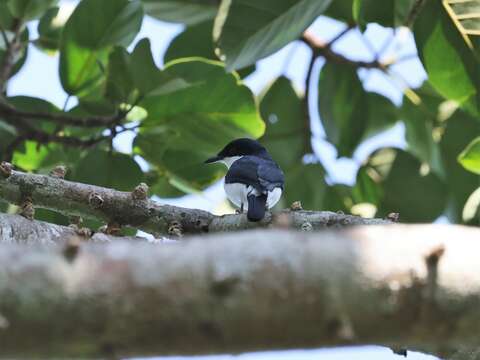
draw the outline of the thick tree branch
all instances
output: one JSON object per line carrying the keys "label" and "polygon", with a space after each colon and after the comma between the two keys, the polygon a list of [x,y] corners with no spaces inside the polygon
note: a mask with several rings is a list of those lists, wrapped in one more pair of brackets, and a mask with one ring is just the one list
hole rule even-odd
{"label": "thick tree branch", "polygon": [[199,237],[186,242],[165,246],[125,243],[81,245],[76,257],[66,260],[63,249],[1,245],[0,318],[0,357],[75,357],[140,356],[166,354],[192,354],[247,351],[262,349],[300,348],[349,344],[376,344],[444,354],[460,349],[478,349],[480,306],[479,230],[465,227],[432,225],[420,226],[397,225],[355,228],[347,231],[310,233],[262,230]]}
{"label": "thick tree branch", "polygon": [[86,218],[93,218],[122,225],[128,225],[155,234],[167,234],[172,225],[180,228],[183,233],[191,233],[229,231],[234,231],[259,226],[266,226],[277,223],[281,226],[289,226],[299,229],[309,230],[329,227],[365,224],[387,224],[392,222],[387,220],[375,219],[365,219],[354,216],[329,212],[299,211],[291,211],[287,210],[273,215],[269,213],[261,223],[252,223],[247,220],[245,214],[217,216],[205,211],[165,205],[147,199],[143,200],[137,198],[130,192],[122,192],[106,188],[73,182],[44,175],[29,174],[16,171],[11,171],[0,177],[0,198],[15,204],[20,204],[27,197],[31,198],[35,207],[50,209],[68,215],[77,215]]}
{"label": "thick tree branch", "polygon": [[80,238],[85,241],[106,243],[114,241],[133,241],[140,242],[145,241],[157,243],[162,242],[163,239],[148,240],[142,237],[126,236],[122,237],[109,235],[99,232],[92,234],[87,234],[81,229],[79,230],[74,227],[70,227],[47,223],[42,221],[29,220],[19,215],[7,214],[0,213],[0,246],[3,244],[43,245],[67,245],[71,239]]}

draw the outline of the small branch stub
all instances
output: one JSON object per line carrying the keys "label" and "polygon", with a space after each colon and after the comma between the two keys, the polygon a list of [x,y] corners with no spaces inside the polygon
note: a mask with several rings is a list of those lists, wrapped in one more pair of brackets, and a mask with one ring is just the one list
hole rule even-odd
{"label": "small branch stub", "polygon": [[143,200],[147,199],[148,195],[149,188],[147,184],[143,183],[140,183],[132,192],[131,194],[134,200]]}
{"label": "small branch stub", "polygon": [[168,230],[168,234],[172,236],[178,237],[182,237],[183,235],[183,231],[181,223],[177,221],[173,221],[169,226]]}
{"label": "small branch stub", "polygon": [[34,220],[35,210],[31,197],[26,197],[23,201],[21,205],[20,211],[20,215],[30,220]]}
{"label": "small branch stub", "polygon": [[80,246],[82,242],[82,240],[78,237],[73,237],[68,240],[68,241],[63,250],[63,255],[68,262],[72,263],[78,255],[80,250]]}
{"label": "small branch stub", "polygon": [[57,178],[64,179],[67,172],[67,168],[65,166],[61,165],[59,165],[52,169],[50,173],[50,176]]}
{"label": "small branch stub", "polygon": [[296,201],[291,204],[290,209],[293,211],[298,211],[303,210],[303,209],[302,205],[300,201]]}
{"label": "small branch stub", "polygon": [[104,201],[100,194],[94,192],[89,195],[89,199],[88,199],[90,206],[96,209],[100,208],[103,205]]}
{"label": "small branch stub", "polygon": [[392,222],[397,223],[399,222],[400,214],[395,212],[392,212],[387,215],[386,219],[392,221]]}
{"label": "small branch stub", "polygon": [[10,177],[13,168],[12,164],[11,164],[7,162],[1,162],[0,167],[0,175],[6,178]]}

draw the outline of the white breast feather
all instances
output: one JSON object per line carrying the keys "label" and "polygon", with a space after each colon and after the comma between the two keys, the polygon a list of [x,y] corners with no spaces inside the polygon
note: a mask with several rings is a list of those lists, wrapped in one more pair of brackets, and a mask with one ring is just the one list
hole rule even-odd
{"label": "white breast feather", "polygon": [[[238,183],[230,183],[228,184],[224,184],[224,188],[228,198],[236,207],[240,208],[243,202],[244,211],[248,210],[248,204],[247,195],[252,194],[259,195],[258,191],[252,187],[244,184]],[[267,205],[268,209],[272,208],[279,200],[282,194],[282,188],[276,188],[268,193],[267,200]]]}

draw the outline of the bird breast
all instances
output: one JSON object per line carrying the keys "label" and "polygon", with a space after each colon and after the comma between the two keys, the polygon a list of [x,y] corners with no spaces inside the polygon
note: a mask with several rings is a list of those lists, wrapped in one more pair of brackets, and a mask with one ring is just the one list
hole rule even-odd
{"label": "bird breast", "polygon": [[[247,196],[253,194],[257,196],[261,194],[256,189],[251,186],[246,185],[241,183],[225,183],[224,186],[225,191],[229,200],[236,206],[240,208],[243,202],[243,208],[245,211],[248,210],[248,205]],[[282,189],[278,187],[267,193],[267,208],[269,209],[273,207],[279,200],[282,194]]]}

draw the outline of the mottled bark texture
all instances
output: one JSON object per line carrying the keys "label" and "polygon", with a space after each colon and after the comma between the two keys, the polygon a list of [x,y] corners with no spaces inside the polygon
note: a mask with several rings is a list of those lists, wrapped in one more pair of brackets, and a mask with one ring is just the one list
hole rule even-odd
{"label": "mottled bark texture", "polygon": [[157,202],[139,197],[134,189],[130,192],[123,192],[96,186],[72,182],[51,176],[30,174],[11,170],[8,174],[0,177],[0,198],[12,203],[21,205],[27,200],[32,202],[34,207],[43,208],[57,211],[65,215],[73,215],[102,220],[108,223],[131,226],[153,234],[167,234],[172,227],[185,234],[227,231],[234,231],[254,227],[264,227],[277,223],[283,227],[292,227],[305,230],[312,230],[330,227],[343,227],[349,225],[387,224],[392,221],[379,219],[365,219],[360,217],[324,211],[319,212],[298,210],[294,211],[287,210],[274,214],[268,214],[261,223],[252,223],[247,220],[245,214],[233,214],[221,216],[216,216],[206,211],[162,205]]}
{"label": "mottled bark texture", "polygon": [[36,247],[17,245],[2,245],[0,255],[0,357],[94,357],[173,354],[193,354],[342,345],[347,344],[377,344],[425,351],[437,354],[451,354],[456,350],[477,349],[480,329],[480,264],[478,260],[480,230],[466,227],[433,225],[415,226],[389,225],[312,233],[262,229],[242,232],[206,235],[182,242],[159,246],[145,243],[117,242],[106,244],[82,244],[75,255],[66,259],[63,247]]}
{"label": "mottled bark texture", "polygon": [[29,220],[24,217],[19,215],[5,214],[0,213],[0,246],[3,244],[43,245],[67,245],[73,239],[77,239],[80,241],[84,241],[106,243],[116,241],[157,242],[162,242],[169,239],[147,239],[142,237],[128,236],[113,236],[100,232],[92,233],[87,229],[78,228],[75,226],[62,226],[41,221]]}

